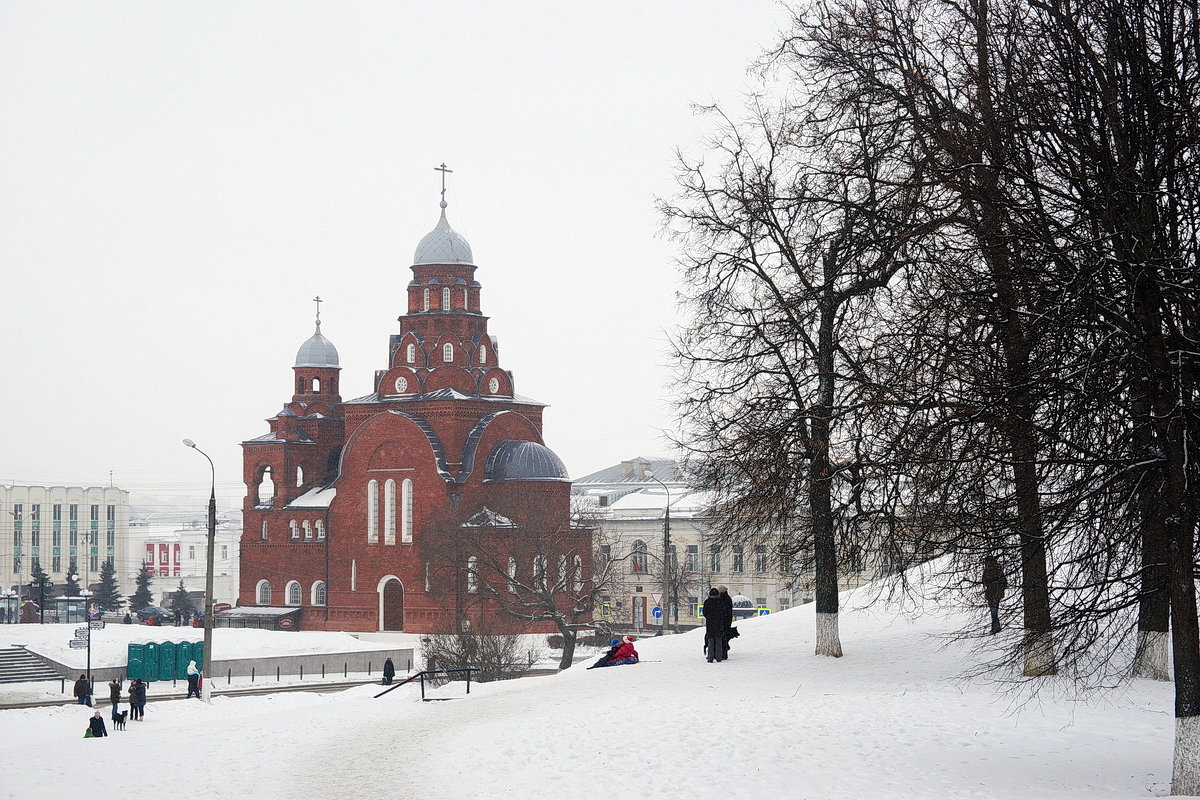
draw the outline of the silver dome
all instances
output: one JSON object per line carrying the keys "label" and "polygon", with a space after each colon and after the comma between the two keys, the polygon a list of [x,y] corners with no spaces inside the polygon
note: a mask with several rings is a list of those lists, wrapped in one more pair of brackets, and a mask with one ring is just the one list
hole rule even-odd
{"label": "silver dome", "polygon": [[317,319],[315,334],[300,347],[297,353],[295,367],[339,367],[339,359],[337,350],[333,343],[322,335],[320,331],[320,321]]}
{"label": "silver dome", "polygon": [[485,470],[485,481],[570,481],[565,465],[553,451],[537,442],[513,440],[503,440],[491,451]]}
{"label": "silver dome", "polygon": [[439,221],[433,230],[422,238],[415,251],[413,265],[433,264],[462,264],[473,265],[472,249],[463,236],[451,229],[446,216],[446,202],[441,201],[441,215]]}

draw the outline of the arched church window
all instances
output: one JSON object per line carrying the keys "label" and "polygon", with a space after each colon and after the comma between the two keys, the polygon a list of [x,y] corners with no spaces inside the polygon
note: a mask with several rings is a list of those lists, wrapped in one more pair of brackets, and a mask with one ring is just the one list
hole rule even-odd
{"label": "arched church window", "polygon": [[427,287],[423,289],[423,311],[430,311],[430,289]]}
{"label": "arched church window", "polygon": [[306,389],[306,380],[304,377],[297,375],[296,380],[296,394],[301,394],[305,393]]}
{"label": "arched church window", "polygon": [[446,363],[453,363],[454,357],[454,348],[452,343],[446,343],[443,347],[443,361]]}
{"label": "arched church window", "polygon": [[321,379],[318,377],[314,377],[312,383],[313,393],[321,393]]}
{"label": "arched church window", "polygon": [[313,537],[313,534],[310,520],[306,520],[302,522],[304,533],[304,541],[311,541]]}
{"label": "arched church window", "polygon": [[566,555],[560,555],[558,565],[558,582],[556,585],[564,590],[568,585],[569,581],[568,564],[568,560]]}
{"label": "arched church window", "polygon": [[451,292],[450,287],[443,287],[442,294],[442,310],[445,311],[451,310]]}
{"label": "arched church window", "polygon": [[583,591],[582,568],[582,563],[580,555],[576,555],[573,560],[572,577],[573,590],[577,593]]}
{"label": "arched church window", "polygon": [[534,586],[544,591],[547,589],[547,570],[546,557],[540,554],[534,557],[533,564],[533,580]]}
{"label": "arched church window", "polygon": [[406,348],[406,361],[410,364],[414,364],[416,360],[416,351],[414,343],[409,343]]}
{"label": "arched church window", "polygon": [[481,344],[479,348],[479,364],[487,364],[487,345]]}
{"label": "arched church window", "polygon": [[396,542],[396,484],[393,479],[389,479],[385,482],[384,497],[384,544],[393,546]]}
{"label": "arched church window", "polygon": [[469,290],[464,287],[463,290],[463,310],[467,311],[470,310],[469,305]]}
{"label": "arched church window", "polygon": [[326,584],[322,581],[317,581],[312,585],[311,596],[311,604],[317,606],[322,606],[326,605],[327,599],[327,595]]}
{"label": "arched church window", "polygon": [[298,540],[299,536],[299,528],[298,523],[295,519],[289,521],[290,533],[290,537],[292,541]]}
{"label": "arched church window", "polygon": [[401,534],[402,542],[409,543],[413,542],[413,481],[407,478],[402,481],[401,492]]}
{"label": "arched church window", "polygon": [[274,493],[274,484],[271,467],[267,466],[262,469],[259,477],[259,481],[256,487],[256,493],[257,497],[256,506],[263,507],[270,507],[273,505]]}
{"label": "arched church window", "polygon": [[301,466],[297,466],[296,471],[296,487],[302,487],[304,482],[303,468]]}
{"label": "arched church window", "polygon": [[425,562],[424,569],[424,589],[427,593],[431,591],[431,567],[430,562]]}
{"label": "arched church window", "polygon": [[370,480],[367,485],[367,518],[366,522],[367,530],[367,539],[369,543],[378,543],[378,482],[375,480]]}
{"label": "arched church window", "polygon": [[257,584],[256,593],[257,605],[270,605],[272,598],[271,584],[266,580],[262,580]]}
{"label": "arched church window", "polygon": [[517,591],[516,577],[517,575],[517,559],[511,555],[508,560],[508,569],[507,573],[508,577],[508,592],[515,594]]}
{"label": "arched church window", "polygon": [[302,593],[301,586],[298,581],[292,581],[287,584],[285,592],[286,600],[287,604],[296,606],[300,605]]}
{"label": "arched church window", "polygon": [[467,589],[470,594],[478,593],[478,575],[477,570],[478,564],[478,560],[476,556],[469,556],[467,563]]}
{"label": "arched church window", "polygon": [[317,541],[321,541],[325,539],[325,533],[323,520],[318,519],[315,523],[316,529],[316,537]]}

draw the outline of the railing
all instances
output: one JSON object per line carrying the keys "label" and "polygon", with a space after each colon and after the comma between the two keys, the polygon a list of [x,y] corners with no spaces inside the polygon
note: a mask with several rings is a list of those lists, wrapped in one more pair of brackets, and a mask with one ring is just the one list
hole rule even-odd
{"label": "railing", "polygon": [[421,699],[425,700],[425,680],[426,676],[432,677],[439,674],[443,674],[466,673],[466,693],[470,694],[471,673],[478,671],[478,668],[456,668],[454,669],[447,669],[425,670],[409,677],[397,684],[388,688],[373,697],[376,698],[380,697],[411,682],[419,680],[421,688]]}

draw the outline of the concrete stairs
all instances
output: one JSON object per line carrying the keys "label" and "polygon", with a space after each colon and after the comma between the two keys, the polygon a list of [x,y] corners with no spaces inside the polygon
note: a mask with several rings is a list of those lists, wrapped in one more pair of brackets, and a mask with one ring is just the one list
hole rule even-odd
{"label": "concrete stairs", "polygon": [[61,676],[38,658],[30,653],[23,647],[0,647],[0,683],[11,683],[50,680],[60,680]]}

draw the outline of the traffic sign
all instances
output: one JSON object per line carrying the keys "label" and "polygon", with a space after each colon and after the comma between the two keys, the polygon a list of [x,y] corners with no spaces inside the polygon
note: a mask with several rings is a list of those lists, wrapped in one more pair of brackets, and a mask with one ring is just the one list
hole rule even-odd
{"label": "traffic sign", "polygon": [[761,607],[757,609],[758,616],[765,616],[770,614],[771,610],[769,608]]}
{"label": "traffic sign", "polygon": [[659,592],[652,592],[651,595],[653,603],[658,606],[662,606],[663,593]]}
{"label": "traffic sign", "polygon": [[82,627],[76,629],[74,633],[75,638],[79,638],[86,637],[88,634],[88,627]]}
{"label": "traffic sign", "polygon": [[89,624],[92,629],[103,629],[105,626],[105,622],[102,620],[92,620]]}
{"label": "traffic sign", "polygon": [[651,613],[654,618],[661,618],[663,614],[661,607],[656,606],[652,609]]}
{"label": "traffic sign", "polygon": [[88,645],[88,641],[85,639],[80,639],[76,638],[69,641],[69,646],[73,649],[77,649],[86,648]]}

